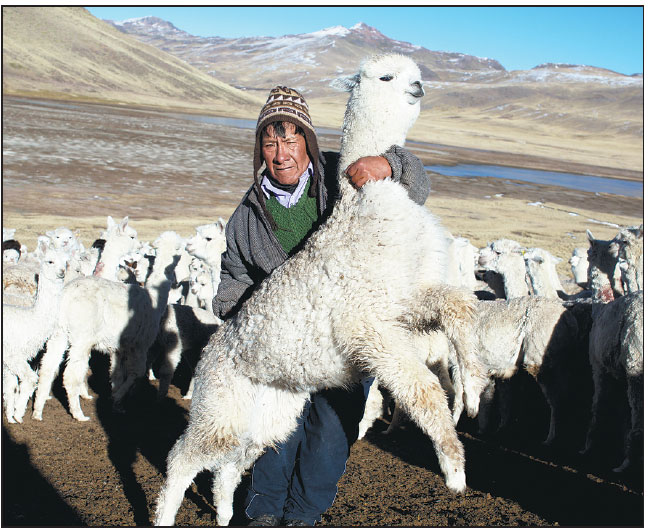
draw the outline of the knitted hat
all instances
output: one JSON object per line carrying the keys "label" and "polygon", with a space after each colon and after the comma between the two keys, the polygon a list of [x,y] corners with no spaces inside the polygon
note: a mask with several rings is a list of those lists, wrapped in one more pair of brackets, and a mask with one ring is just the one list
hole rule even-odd
{"label": "knitted hat", "polygon": [[[319,151],[316,134],[310,117],[308,105],[303,97],[297,90],[283,86],[277,86],[271,90],[266,103],[261,110],[256,127],[256,138],[254,152],[254,174],[255,182],[260,185],[257,178],[258,172],[264,162],[261,150],[261,135],[264,128],[270,123],[284,121],[293,123],[304,130],[307,150],[314,167],[315,174],[317,174],[317,166],[319,162]],[[314,186],[311,185],[310,195],[314,192]]]}

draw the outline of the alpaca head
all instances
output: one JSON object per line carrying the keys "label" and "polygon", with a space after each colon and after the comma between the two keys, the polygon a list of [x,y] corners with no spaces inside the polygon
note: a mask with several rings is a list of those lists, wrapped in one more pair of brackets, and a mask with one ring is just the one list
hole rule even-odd
{"label": "alpaca head", "polygon": [[39,280],[44,277],[53,282],[60,282],[62,285],[65,276],[68,258],[68,255],[64,252],[60,250],[50,248],[46,250],[42,258],[39,274]]}
{"label": "alpaca head", "polygon": [[354,120],[359,120],[358,125],[364,124],[371,126],[376,123],[385,125],[378,130],[371,130],[383,134],[397,133],[403,140],[394,143],[402,145],[407,132],[417,119],[420,111],[420,99],[424,94],[420,70],[412,58],[399,54],[375,55],[365,61],[356,75],[333,83],[351,93],[345,120],[345,129],[353,125]]}
{"label": "alpaca head", "polygon": [[76,250],[78,247],[77,235],[69,229],[64,227],[59,227],[54,230],[48,231],[45,234],[51,239],[51,244],[55,249]]}
{"label": "alpaca head", "polygon": [[226,250],[225,223],[221,218],[217,222],[196,227],[196,234],[188,240],[186,247],[187,252],[193,256],[203,260],[210,264],[219,264],[221,254]]}
{"label": "alpaca head", "polygon": [[587,255],[588,253],[587,248],[583,247],[578,247],[573,250],[572,256],[569,261],[574,279],[577,284],[583,288],[587,288],[587,272],[589,264]]}

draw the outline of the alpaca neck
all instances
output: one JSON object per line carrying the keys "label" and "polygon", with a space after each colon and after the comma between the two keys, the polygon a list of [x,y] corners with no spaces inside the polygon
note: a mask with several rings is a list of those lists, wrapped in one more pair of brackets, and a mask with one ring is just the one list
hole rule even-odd
{"label": "alpaca neck", "polygon": [[162,315],[168,303],[168,297],[172,286],[173,271],[180,258],[178,253],[165,254],[164,252],[159,252],[155,259],[151,273],[147,279],[145,287],[148,292],[151,299],[151,305],[153,309]]}
{"label": "alpaca neck", "polygon": [[379,114],[376,110],[362,105],[358,94],[353,93],[348,103],[343,124],[338,174],[340,193],[342,197],[355,194],[356,190],[349,181],[345,171],[347,167],[362,157],[369,156],[378,156],[384,153],[393,145],[404,146],[407,130],[399,130],[403,127],[397,123],[390,123],[390,119],[387,115]]}
{"label": "alpaca neck", "polygon": [[96,263],[94,270],[93,275],[97,277],[101,277],[108,280],[117,281],[117,274],[123,252],[119,251],[107,242],[105,247]]}
{"label": "alpaca neck", "polygon": [[64,285],[63,280],[58,280],[54,281],[44,278],[41,273],[39,278],[35,303],[32,307],[35,313],[48,320],[55,318],[58,311],[62,290]]}

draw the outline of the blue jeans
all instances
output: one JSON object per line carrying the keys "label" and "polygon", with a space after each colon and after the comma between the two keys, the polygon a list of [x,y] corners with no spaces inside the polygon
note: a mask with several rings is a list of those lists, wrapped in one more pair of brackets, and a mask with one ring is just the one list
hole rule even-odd
{"label": "blue jeans", "polygon": [[357,440],[359,423],[364,413],[365,403],[373,378],[368,378],[346,390],[342,389],[325,390],[311,396],[298,420],[297,428],[286,442],[279,444],[276,451],[270,448],[256,461],[252,471],[252,478],[246,501],[246,515],[250,518],[255,518],[263,514],[272,514],[283,520],[297,519],[312,525],[320,520],[321,514],[333,504],[337,491],[337,483],[345,471],[351,445]]}

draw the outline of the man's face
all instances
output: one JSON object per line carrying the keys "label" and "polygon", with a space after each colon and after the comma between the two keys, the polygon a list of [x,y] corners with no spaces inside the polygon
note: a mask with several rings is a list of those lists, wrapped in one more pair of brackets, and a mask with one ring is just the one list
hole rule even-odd
{"label": "man's face", "polygon": [[281,184],[290,185],[295,184],[299,181],[299,177],[306,171],[310,162],[307,152],[305,138],[301,135],[296,133],[296,128],[294,124],[288,122],[284,123],[285,134],[284,138],[277,136],[272,125],[268,126],[262,135],[261,140],[262,154],[268,170],[273,178]]}

